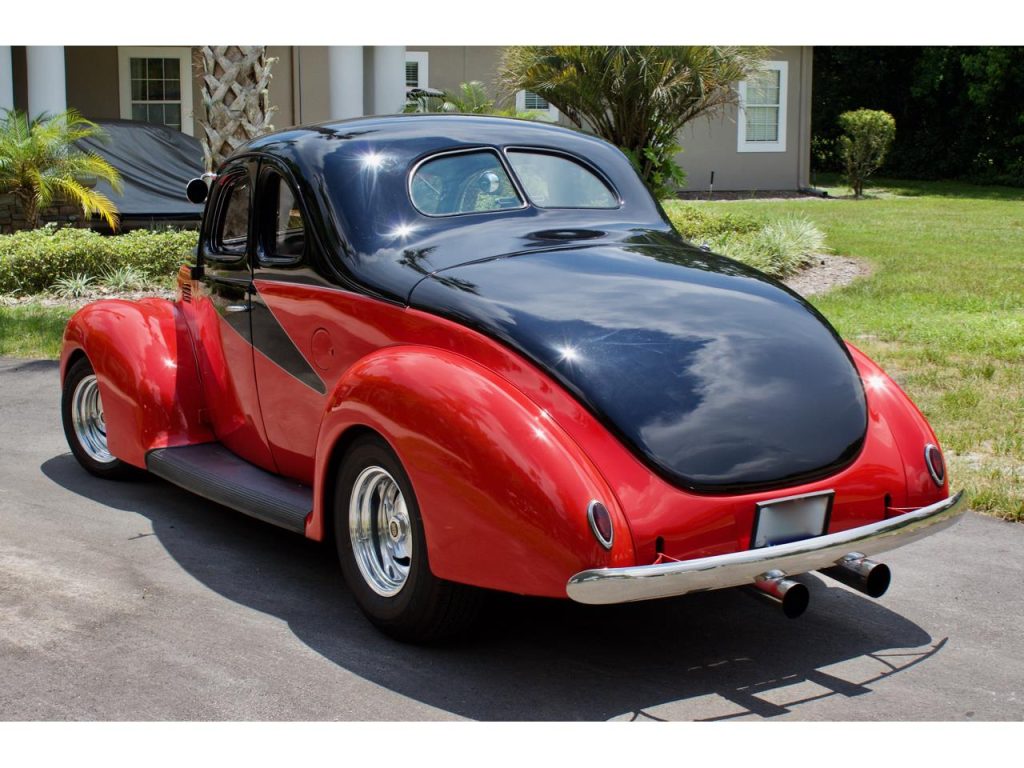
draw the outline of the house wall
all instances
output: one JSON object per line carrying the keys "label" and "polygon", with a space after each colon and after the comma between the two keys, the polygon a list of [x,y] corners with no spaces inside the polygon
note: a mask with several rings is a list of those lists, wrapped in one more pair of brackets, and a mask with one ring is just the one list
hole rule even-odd
{"label": "house wall", "polygon": [[808,47],[786,47],[773,50],[767,58],[788,62],[788,84],[785,152],[737,152],[738,127],[736,106],[729,108],[721,116],[711,119],[698,119],[684,127],[679,137],[684,151],[676,158],[687,174],[686,191],[708,191],[711,172],[715,173],[714,189],[719,191],[740,190],[795,190],[809,185],[810,129],[812,50]]}
{"label": "house wall", "polygon": [[120,119],[120,103],[118,83],[118,61],[117,48],[112,46],[65,46],[66,88],[69,107],[74,107],[84,116],[90,119]]}

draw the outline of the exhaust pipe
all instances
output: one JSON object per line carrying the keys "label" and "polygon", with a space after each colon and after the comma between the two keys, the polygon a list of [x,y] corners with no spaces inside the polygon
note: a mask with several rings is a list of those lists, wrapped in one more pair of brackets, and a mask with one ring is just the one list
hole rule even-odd
{"label": "exhaust pipe", "polygon": [[753,585],[760,593],[765,595],[781,605],[784,614],[789,618],[796,618],[803,614],[809,603],[809,591],[806,586],[800,583],[786,578],[786,574],[778,570],[771,570],[756,577]]}
{"label": "exhaust pipe", "polygon": [[891,570],[884,564],[869,560],[863,554],[854,552],[846,555],[834,566],[822,569],[820,572],[873,598],[878,598],[885,594],[891,582]]}

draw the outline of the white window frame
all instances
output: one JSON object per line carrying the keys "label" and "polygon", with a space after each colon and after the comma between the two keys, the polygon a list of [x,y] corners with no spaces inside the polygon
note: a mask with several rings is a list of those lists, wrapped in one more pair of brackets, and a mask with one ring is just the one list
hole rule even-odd
{"label": "white window frame", "polygon": [[[557,120],[559,116],[559,110],[545,98],[549,105],[547,110],[537,109],[527,109],[525,104],[526,94],[527,90],[521,90],[516,92],[515,99],[515,108],[517,112],[529,112],[549,115],[552,120]],[[543,98],[542,94],[536,94]]]}
{"label": "white window frame", "polygon": [[428,52],[412,51],[406,51],[405,56],[405,64],[415,62],[418,66],[418,73],[417,84],[414,86],[405,85],[406,91],[416,88],[425,89],[429,88],[429,56]]}
{"label": "white window frame", "polygon": [[738,86],[739,96],[739,103],[737,145],[737,152],[753,153],[786,152],[786,136],[788,97],[788,61],[769,61],[764,63],[762,70],[777,70],[780,74],[778,140],[773,142],[761,141],[746,141],[746,117],[745,112],[747,81],[741,81]]}
{"label": "white window frame", "polygon": [[177,58],[179,62],[179,70],[181,81],[181,132],[193,136],[193,82],[192,49],[188,47],[118,47],[120,114],[122,119],[132,119],[131,79],[130,58]]}

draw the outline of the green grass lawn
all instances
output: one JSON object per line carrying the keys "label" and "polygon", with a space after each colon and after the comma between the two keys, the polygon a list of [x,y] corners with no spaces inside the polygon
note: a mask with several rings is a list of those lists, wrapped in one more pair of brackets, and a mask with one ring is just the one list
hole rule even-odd
{"label": "green grass lawn", "polygon": [[0,356],[9,356],[13,357],[55,359],[59,356],[61,339],[66,323],[75,310],[61,307],[46,307],[35,303],[6,306],[0,303]]}
{"label": "green grass lawn", "polygon": [[[812,301],[846,337],[881,364],[911,396],[932,423],[947,454],[953,486],[968,488],[972,508],[1009,519],[1024,520],[1024,190],[952,183],[876,180],[866,199],[755,201],[697,203],[711,210],[746,214],[765,219],[794,214],[806,215],[826,233],[833,252],[869,260],[875,267],[874,275]],[[834,196],[849,194],[842,186],[825,187],[821,178],[817,182]]]}

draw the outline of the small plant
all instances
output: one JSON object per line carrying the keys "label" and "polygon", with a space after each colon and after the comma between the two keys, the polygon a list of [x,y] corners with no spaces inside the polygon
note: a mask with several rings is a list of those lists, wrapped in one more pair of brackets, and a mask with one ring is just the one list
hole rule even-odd
{"label": "small plant", "polygon": [[24,214],[28,229],[35,229],[44,208],[59,200],[67,200],[81,206],[86,217],[96,213],[102,217],[112,229],[117,229],[119,221],[116,205],[107,197],[88,186],[97,179],[107,181],[116,193],[123,189],[119,172],[99,155],[77,149],[75,143],[82,138],[106,136],[99,126],[83,118],[73,109],[53,116],[41,115],[31,120],[26,113],[14,110],[6,113],[0,120],[0,193],[11,193]]}
{"label": "small plant", "polygon": [[130,265],[121,265],[123,266],[109,268],[103,272],[101,279],[103,284],[107,287],[118,292],[137,290],[145,286],[147,282],[145,274],[138,269]]}
{"label": "small plant", "polygon": [[839,123],[844,133],[838,140],[839,154],[844,167],[846,179],[856,198],[862,197],[865,182],[870,175],[882,165],[895,137],[895,120],[888,112],[878,110],[860,109],[843,113],[839,118]]}
{"label": "small plant", "polygon": [[56,281],[51,287],[52,293],[59,298],[68,299],[80,298],[89,294],[92,288],[96,282],[96,278],[80,273],[74,275],[62,278]]}

